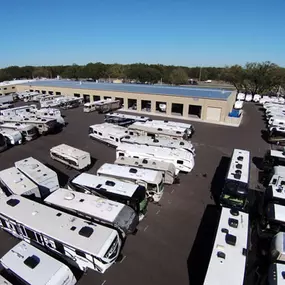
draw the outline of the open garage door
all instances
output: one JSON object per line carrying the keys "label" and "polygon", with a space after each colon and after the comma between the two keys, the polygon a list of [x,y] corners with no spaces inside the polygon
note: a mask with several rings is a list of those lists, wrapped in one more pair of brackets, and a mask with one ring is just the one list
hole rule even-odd
{"label": "open garage door", "polygon": [[207,113],[206,120],[215,121],[220,121],[221,113],[221,108],[213,107],[207,107]]}

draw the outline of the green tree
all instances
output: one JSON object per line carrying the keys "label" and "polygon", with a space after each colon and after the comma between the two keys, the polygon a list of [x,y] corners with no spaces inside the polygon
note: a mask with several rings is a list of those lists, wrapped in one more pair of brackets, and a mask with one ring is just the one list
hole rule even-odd
{"label": "green tree", "polygon": [[178,85],[187,84],[188,82],[188,76],[186,72],[181,68],[177,68],[172,71],[170,75],[170,80],[172,84]]}
{"label": "green tree", "polygon": [[51,75],[49,69],[45,67],[36,67],[33,72],[32,75],[35,78],[39,77],[38,78],[44,77],[47,78],[51,77]]}
{"label": "green tree", "polygon": [[108,66],[106,73],[107,73],[108,77],[115,78],[124,78],[125,76],[125,69],[124,65],[118,64],[110,64],[112,65]]}
{"label": "green tree", "polygon": [[223,70],[223,71],[221,75],[221,79],[233,85],[234,85],[238,92],[243,90],[245,86],[244,84],[245,76],[245,72],[243,68],[239,65],[233,65],[235,66],[227,67]]}

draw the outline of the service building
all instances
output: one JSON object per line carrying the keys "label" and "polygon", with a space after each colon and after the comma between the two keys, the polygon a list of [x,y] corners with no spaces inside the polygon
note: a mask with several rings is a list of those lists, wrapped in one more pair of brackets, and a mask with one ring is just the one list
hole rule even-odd
{"label": "service building", "polygon": [[[236,91],[218,89],[214,89],[191,87],[177,87],[157,85],[121,84],[103,83],[87,82],[64,80],[39,80],[21,84],[16,87],[18,92],[27,90],[39,92],[43,94],[66,95],[83,98],[85,103],[110,98],[122,101],[124,111],[133,112],[179,118],[183,119],[200,120],[219,123],[237,124],[238,120],[234,121],[235,118],[231,118],[227,115],[232,111],[236,96]],[[165,112],[161,112],[160,105],[165,103],[166,107]]]}

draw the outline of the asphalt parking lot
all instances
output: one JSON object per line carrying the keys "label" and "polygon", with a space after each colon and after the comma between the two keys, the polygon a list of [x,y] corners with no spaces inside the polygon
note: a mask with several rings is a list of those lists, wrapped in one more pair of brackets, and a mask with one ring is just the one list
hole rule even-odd
{"label": "asphalt parking lot", "polygon": [[[166,285],[170,284],[189,285],[200,285],[203,280],[203,275],[208,266],[203,262],[211,251],[211,247],[208,238],[213,232],[216,226],[217,210],[211,197],[211,190],[213,177],[222,184],[223,178],[216,170],[219,165],[223,164],[223,160],[229,158],[234,148],[249,149],[253,157],[262,157],[269,146],[261,137],[261,131],[264,127],[260,112],[254,104],[245,104],[243,122],[239,128],[197,122],[193,122],[196,132],[192,140],[196,150],[195,168],[191,173],[182,175],[180,185],[166,186],[162,199],[159,205],[150,204],[147,216],[139,225],[139,230],[135,236],[129,236],[123,249],[124,256],[120,262],[112,266],[104,275],[89,270],[81,279],[78,284],[87,284],[126,285],[130,284],[143,285]],[[62,111],[69,125],[58,134],[39,138],[24,145],[14,147],[0,154],[0,170],[13,166],[15,161],[32,156],[58,172],[61,186],[65,185],[69,176],[75,175],[78,171],[68,169],[63,165],[49,158],[49,149],[54,146],[63,143],[88,151],[94,159],[94,165],[88,172],[93,173],[105,162],[114,162],[116,150],[88,138],[88,127],[93,124],[103,122],[105,116],[94,113],[83,113],[82,108],[72,110]],[[0,254],[2,255],[18,241],[0,230]],[[257,188],[257,167],[252,163],[251,172],[251,188]]]}

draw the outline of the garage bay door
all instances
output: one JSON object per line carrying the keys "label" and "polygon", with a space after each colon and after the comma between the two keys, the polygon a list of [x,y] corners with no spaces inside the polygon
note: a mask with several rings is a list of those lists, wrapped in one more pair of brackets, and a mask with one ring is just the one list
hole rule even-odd
{"label": "garage bay door", "polygon": [[206,119],[212,121],[220,121],[221,113],[221,108],[213,107],[207,107],[207,114]]}

